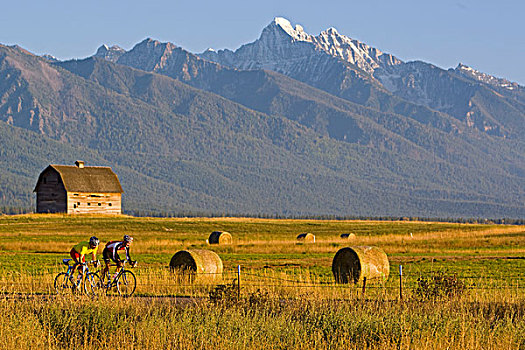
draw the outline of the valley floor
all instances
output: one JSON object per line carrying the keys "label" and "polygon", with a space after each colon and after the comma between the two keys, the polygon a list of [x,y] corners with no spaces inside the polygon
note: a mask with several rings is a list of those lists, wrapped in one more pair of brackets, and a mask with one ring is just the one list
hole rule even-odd
{"label": "valley floor", "polygon": [[[4,296],[0,301],[0,348],[74,348],[92,349],[111,348],[186,349],[190,348],[253,349],[371,348],[434,349],[456,348],[475,349],[523,349],[525,343],[525,226],[515,226],[406,222],[271,220],[224,218],[176,219],[93,216],[24,215],[0,217],[0,290]],[[55,296],[52,284],[54,276],[65,268],[60,263],[74,244],[96,234],[103,243],[121,238],[124,233],[135,238],[130,254],[141,264],[135,270],[138,282],[136,294],[131,298],[109,297],[102,296],[94,300],[85,296]],[[342,246],[379,246],[387,253],[390,263],[390,276],[384,284],[372,281],[365,285],[335,285],[331,270],[333,256]],[[225,271],[219,280],[204,278],[192,283],[177,278],[166,268],[173,254],[181,249],[211,249],[223,259]],[[234,238],[234,244],[213,246],[206,243],[209,233],[217,230],[230,232]],[[317,241],[311,244],[297,242],[296,235],[304,232],[314,233]],[[343,233],[353,233],[356,237],[350,241],[339,236]],[[402,288],[400,292],[399,265],[403,266]],[[448,284],[435,283],[437,276],[452,282]],[[238,283],[238,265],[241,278],[240,290]]]}

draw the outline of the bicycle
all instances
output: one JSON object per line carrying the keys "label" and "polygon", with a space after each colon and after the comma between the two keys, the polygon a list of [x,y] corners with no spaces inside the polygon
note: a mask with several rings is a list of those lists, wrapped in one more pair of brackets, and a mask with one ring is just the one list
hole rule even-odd
{"label": "bicycle", "polygon": [[[108,270],[106,277],[106,281],[104,282],[102,287],[106,289],[106,294],[110,295],[113,289],[115,289],[119,295],[124,297],[128,297],[132,296],[135,291],[136,287],[136,278],[132,271],[128,270],[124,268],[126,261],[122,261],[122,267],[117,275],[112,279]],[[135,267],[137,262],[132,262],[132,267]],[[115,264],[110,266],[116,266]]]}
{"label": "bicycle", "polygon": [[[82,263],[82,271],[78,278],[74,282],[70,278],[72,275],[74,265],[70,264],[73,259],[63,259],[62,263],[68,267],[67,271],[59,273],[54,280],[54,287],[57,293],[62,295],[70,291],[75,293],[84,291],[85,294],[92,297],[97,296],[102,287],[102,283],[100,277],[97,272],[90,272],[87,263]],[[88,263],[96,263],[100,265],[99,260],[93,260]]]}

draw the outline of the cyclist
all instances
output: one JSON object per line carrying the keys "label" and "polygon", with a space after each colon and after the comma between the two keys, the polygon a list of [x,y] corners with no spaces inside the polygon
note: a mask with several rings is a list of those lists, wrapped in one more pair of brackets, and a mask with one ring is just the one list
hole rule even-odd
{"label": "cyclist", "polygon": [[70,277],[74,284],[74,275],[75,271],[79,268],[81,264],[85,263],[85,255],[91,253],[93,262],[94,261],[95,267],[98,265],[96,261],[96,255],[98,247],[100,242],[98,238],[93,236],[87,241],[81,242],[77,244],[71,249],[70,254],[74,262],[74,263]]}
{"label": "cyclist", "polygon": [[122,267],[122,260],[118,253],[119,250],[125,250],[126,260],[130,263],[131,267],[135,267],[137,261],[132,261],[129,252],[131,243],[133,242],[133,237],[125,234],[122,241],[111,241],[107,243],[103,251],[103,257],[105,264],[102,274],[103,281],[109,270],[109,266],[112,260],[117,266],[115,276],[117,275]]}

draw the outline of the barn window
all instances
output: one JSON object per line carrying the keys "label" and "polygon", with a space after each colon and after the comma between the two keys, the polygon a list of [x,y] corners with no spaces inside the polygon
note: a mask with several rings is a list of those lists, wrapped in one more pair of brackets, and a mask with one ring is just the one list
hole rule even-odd
{"label": "barn window", "polygon": [[76,209],[77,207],[76,203],[75,205],[74,203],[73,208]]}
{"label": "barn window", "polygon": [[101,203],[98,203],[98,206],[101,206]]}
{"label": "barn window", "polygon": [[108,203],[108,206],[112,206],[112,203]]}
{"label": "barn window", "polygon": [[79,207],[81,203],[79,202],[77,202],[77,204]]}
{"label": "barn window", "polygon": [[90,206],[90,203],[88,201],[87,205]]}

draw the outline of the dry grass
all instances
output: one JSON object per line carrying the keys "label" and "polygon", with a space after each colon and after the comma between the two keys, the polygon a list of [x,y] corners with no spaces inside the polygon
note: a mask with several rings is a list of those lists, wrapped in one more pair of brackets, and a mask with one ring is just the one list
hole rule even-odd
{"label": "dry grass", "polygon": [[185,306],[157,299],[102,300],[95,304],[84,298],[66,298],[50,301],[34,300],[18,301],[0,300],[0,348],[35,348],[60,349],[71,348],[94,349],[187,349],[191,348],[210,349],[385,349],[521,349],[525,345],[524,304],[507,301],[496,303],[453,301],[436,304],[430,303],[387,303],[383,302],[349,303],[295,300],[284,303],[263,300],[247,299],[230,306],[219,306],[202,302]]}
{"label": "dry grass", "polygon": [[[324,349],[328,348],[367,349],[432,349],[455,348],[478,349],[525,349],[525,280],[523,276],[525,248],[525,227],[448,224],[413,222],[270,220],[232,218],[163,219],[102,216],[27,215],[0,218],[0,292],[9,298],[0,299],[0,349],[14,348],[153,349],[190,348],[217,349]],[[100,298],[95,302],[82,297],[52,298],[46,295],[27,300],[16,297],[17,293],[51,293],[53,276],[66,268],[59,264],[76,242],[96,233],[103,242],[120,238],[125,233],[133,235],[132,257],[139,259],[137,297],[129,299]],[[225,269],[220,284],[232,284],[237,279],[236,266],[241,265],[241,299],[226,305],[207,303],[207,296],[216,284],[190,284],[166,268],[174,253],[183,249],[213,249],[223,260]],[[334,285],[330,268],[335,251],[349,245],[377,245],[386,252],[393,267],[389,280],[384,284],[369,284],[363,297],[361,285]],[[455,299],[424,302],[415,301],[413,289],[418,277],[437,271],[448,271],[471,277],[465,280],[469,288],[465,294]],[[215,230],[232,232],[235,236],[234,244],[226,246],[208,246],[203,241]],[[400,262],[405,267],[404,302],[399,304],[397,266]],[[297,244],[296,232],[313,232],[316,236],[316,244]],[[180,305],[173,296],[191,296],[201,301]],[[340,238],[340,233],[355,233],[357,237],[350,242]]]}

